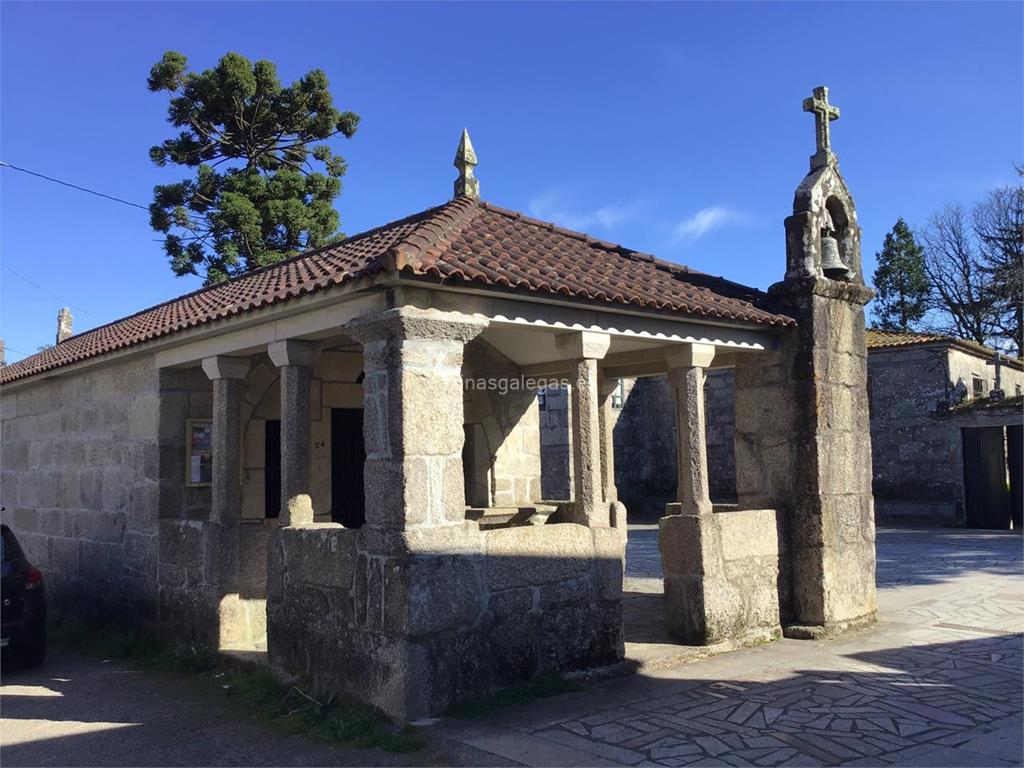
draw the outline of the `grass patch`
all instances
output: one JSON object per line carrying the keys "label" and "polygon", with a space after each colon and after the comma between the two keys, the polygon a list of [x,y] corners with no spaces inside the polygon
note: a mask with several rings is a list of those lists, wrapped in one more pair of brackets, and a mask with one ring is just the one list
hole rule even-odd
{"label": "grass patch", "polygon": [[170,643],[146,632],[89,626],[77,621],[65,619],[49,627],[48,636],[53,645],[106,659],[125,660],[142,669],[155,672],[193,675],[205,695],[222,695],[246,717],[288,733],[305,735],[318,740],[395,752],[415,752],[424,746],[414,728],[408,726],[400,729],[378,710],[364,703],[349,698],[318,701],[298,688],[281,682],[265,667],[233,660],[204,645]]}
{"label": "grass patch", "polygon": [[467,718],[479,716],[490,712],[540,699],[547,698],[579,690],[581,686],[575,682],[564,678],[556,673],[547,673],[537,677],[491,693],[456,704],[445,713],[454,717]]}

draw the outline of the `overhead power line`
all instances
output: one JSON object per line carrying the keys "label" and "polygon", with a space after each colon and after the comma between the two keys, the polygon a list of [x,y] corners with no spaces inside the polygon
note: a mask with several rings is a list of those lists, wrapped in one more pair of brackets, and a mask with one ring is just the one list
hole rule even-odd
{"label": "overhead power line", "polygon": [[[119,203],[125,205],[148,212],[151,211],[149,207],[69,182],[59,179],[34,171],[14,165],[5,161],[0,160],[0,167],[4,167],[30,175],[67,187]],[[189,224],[195,227],[201,226],[195,219],[188,217]],[[157,242],[163,242],[163,240],[158,239]]]}
{"label": "overhead power line", "polygon": [[84,192],[119,203],[146,211],[150,211],[148,207],[69,182],[58,179],[47,175],[14,165],[4,161],[0,161],[0,167],[5,167],[40,178],[64,186]]}
{"label": "overhead power line", "polygon": [[72,304],[65,299],[55,294],[4,264],[3,269],[33,287],[49,295],[62,304],[78,311],[90,317],[94,316],[85,309],[79,306]]}

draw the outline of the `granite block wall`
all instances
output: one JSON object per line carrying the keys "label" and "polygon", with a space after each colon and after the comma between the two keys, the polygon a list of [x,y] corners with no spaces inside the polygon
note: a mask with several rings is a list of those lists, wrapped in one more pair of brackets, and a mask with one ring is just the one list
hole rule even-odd
{"label": "granite block wall", "polygon": [[401,545],[371,528],[349,530],[329,524],[275,531],[271,548],[269,601],[270,645],[275,661],[306,679],[320,693],[356,693],[402,721],[440,713],[457,702],[550,670],[565,671],[617,661],[622,655],[621,600],[624,536],[617,529],[592,529],[569,523],[481,531],[473,522],[460,526],[406,533]]}
{"label": "granite block wall", "polygon": [[151,356],[143,356],[70,374],[5,388],[0,394],[2,441],[0,448],[0,503],[7,508],[2,518],[16,533],[31,561],[44,571],[51,611],[73,611],[94,616],[156,618],[157,609],[157,554],[159,481],[158,412],[158,380]]}

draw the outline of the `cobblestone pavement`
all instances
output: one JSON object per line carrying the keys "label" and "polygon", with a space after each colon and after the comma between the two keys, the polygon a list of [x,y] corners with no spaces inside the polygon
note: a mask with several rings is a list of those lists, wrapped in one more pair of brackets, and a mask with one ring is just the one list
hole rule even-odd
{"label": "cobblestone pavement", "polygon": [[[436,734],[474,751],[481,764],[530,765],[745,766],[896,765],[919,766],[1005,766],[1022,764],[1022,631],[1024,627],[1024,586],[1021,537],[1010,533],[927,530],[881,529],[878,536],[879,623],[872,627],[829,641],[786,640],[586,686],[582,691],[470,721],[445,721],[432,729]],[[630,531],[626,591],[646,601],[645,622],[630,621],[627,599],[627,634],[650,624],[650,608],[661,590],[656,527],[646,525]]]}

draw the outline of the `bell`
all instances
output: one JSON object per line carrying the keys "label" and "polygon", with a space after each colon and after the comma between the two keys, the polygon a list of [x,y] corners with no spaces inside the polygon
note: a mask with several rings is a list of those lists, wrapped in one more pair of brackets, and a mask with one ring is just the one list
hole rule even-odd
{"label": "bell", "polygon": [[822,259],[822,269],[825,275],[832,279],[841,279],[845,278],[848,272],[848,268],[841,259],[837,240],[830,235],[823,234],[821,239]]}

